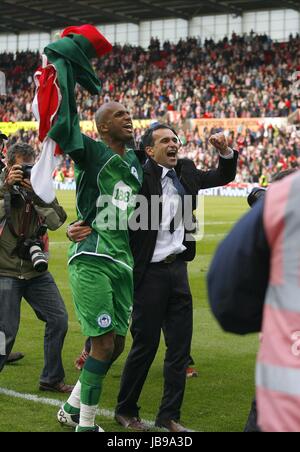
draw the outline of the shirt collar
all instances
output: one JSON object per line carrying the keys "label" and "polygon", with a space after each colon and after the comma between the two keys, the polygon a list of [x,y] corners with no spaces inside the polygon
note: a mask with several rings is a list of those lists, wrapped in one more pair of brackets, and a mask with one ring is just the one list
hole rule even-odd
{"label": "shirt collar", "polygon": [[163,170],[161,178],[164,179],[170,171],[176,171],[173,169],[174,170],[165,167],[161,165],[157,165],[163,169]]}

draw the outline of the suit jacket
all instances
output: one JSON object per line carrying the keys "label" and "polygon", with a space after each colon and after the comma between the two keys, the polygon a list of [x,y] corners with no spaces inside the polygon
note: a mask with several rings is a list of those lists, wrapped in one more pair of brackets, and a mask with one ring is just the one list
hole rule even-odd
{"label": "suit jacket", "polygon": [[[148,210],[149,226],[147,231],[143,230],[131,231],[130,235],[131,247],[135,262],[134,279],[136,289],[142,282],[146,271],[153,258],[158,235],[158,230],[152,230],[150,222],[151,216],[151,196],[155,195],[160,196],[163,194],[161,180],[162,172],[162,168],[151,159],[144,165],[144,180],[140,194],[147,198],[148,202]],[[180,159],[175,169],[181,183],[184,187],[188,195],[192,195],[193,199],[193,209],[196,210],[196,198],[200,190],[210,188],[226,185],[235,179],[236,175],[238,156],[238,152],[234,151],[234,159],[227,160],[220,157],[219,165],[216,170],[206,171],[202,171],[197,169],[193,161],[188,159]],[[194,260],[196,253],[196,242],[185,241],[184,245],[188,248],[181,256],[183,260],[188,261]],[[159,210],[159,224],[161,224],[162,218],[162,205]]]}

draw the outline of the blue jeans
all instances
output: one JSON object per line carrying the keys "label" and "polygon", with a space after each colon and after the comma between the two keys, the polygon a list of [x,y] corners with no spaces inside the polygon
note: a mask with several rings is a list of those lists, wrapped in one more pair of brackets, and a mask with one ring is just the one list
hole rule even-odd
{"label": "blue jeans", "polygon": [[20,323],[21,303],[22,297],[28,302],[34,311],[38,319],[46,323],[44,342],[44,368],[40,380],[42,383],[55,384],[62,381],[65,377],[62,359],[62,351],[65,338],[68,328],[68,316],[64,303],[53,278],[50,273],[46,273],[41,276],[30,280],[21,280],[8,277],[0,276],[0,332],[5,339],[6,356],[0,356],[0,372],[1,372],[14,345]]}

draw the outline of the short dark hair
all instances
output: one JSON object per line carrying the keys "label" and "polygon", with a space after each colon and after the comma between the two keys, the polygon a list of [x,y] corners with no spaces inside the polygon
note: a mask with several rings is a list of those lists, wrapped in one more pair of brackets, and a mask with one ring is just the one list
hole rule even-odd
{"label": "short dark hair", "polygon": [[17,156],[21,156],[29,159],[32,158],[35,160],[36,157],[34,149],[29,145],[25,143],[16,143],[8,148],[7,155],[7,162],[9,166],[11,166],[15,164]]}
{"label": "short dark hair", "polygon": [[141,151],[145,151],[148,146],[152,147],[154,144],[154,140],[153,135],[155,131],[163,129],[167,129],[172,131],[177,137],[179,139],[178,133],[177,133],[175,129],[165,124],[159,123],[155,123],[147,129],[147,130],[141,139],[140,148]]}

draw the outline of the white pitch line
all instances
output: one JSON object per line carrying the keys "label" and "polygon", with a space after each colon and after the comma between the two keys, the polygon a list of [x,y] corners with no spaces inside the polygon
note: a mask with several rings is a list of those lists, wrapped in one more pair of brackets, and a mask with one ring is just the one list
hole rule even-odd
{"label": "white pitch line", "polygon": [[[62,406],[63,402],[59,400],[48,398],[39,397],[36,395],[19,393],[12,390],[5,389],[0,387],[0,395],[2,395],[31,402],[60,408]],[[111,419],[114,419],[115,413],[108,410],[102,409],[97,411],[97,415],[100,416]],[[146,424],[151,429],[155,428],[156,431],[166,432],[166,430],[164,429],[157,428],[153,422],[146,420],[141,421]],[[188,431],[193,432],[193,429]]]}
{"label": "white pitch line", "polygon": [[[19,399],[43,405],[52,406],[60,408],[62,406],[63,402],[59,400],[47,398],[39,397],[35,395],[19,393],[12,390],[9,390],[4,388],[0,388],[0,394],[12,398]],[[100,416],[111,419],[114,419],[115,414],[111,411],[103,409],[97,411],[97,415]],[[147,420],[142,420],[148,427],[152,429],[154,428],[158,431],[165,431],[167,430],[157,428],[154,423]]]}
{"label": "white pitch line", "polygon": [[217,221],[214,221],[210,222],[204,222],[204,226],[221,225],[232,225],[237,223],[235,222],[229,221],[227,222]]}
{"label": "white pitch line", "polygon": [[205,234],[204,237],[203,241],[204,240],[205,242],[205,239],[216,239],[225,237],[228,234],[224,233],[219,233],[221,234]]}
{"label": "white pitch line", "polygon": [[[48,398],[40,397],[36,395],[19,393],[12,390],[9,390],[4,388],[0,388],[0,395],[2,395],[31,402],[37,403],[45,405],[57,407],[61,407],[63,403],[64,402],[59,400]],[[114,418],[114,413],[108,410],[98,410],[97,415],[98,415],[109,418]]]}

